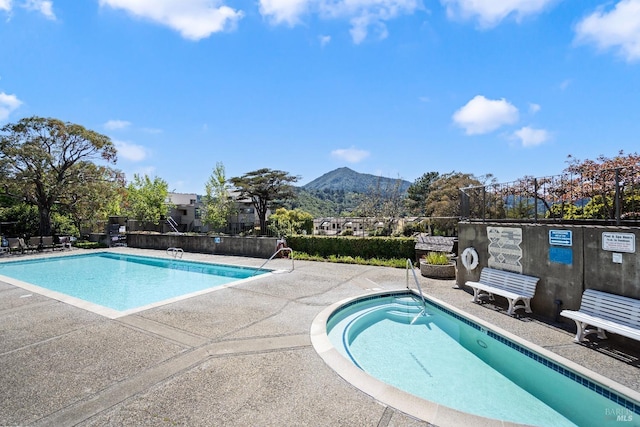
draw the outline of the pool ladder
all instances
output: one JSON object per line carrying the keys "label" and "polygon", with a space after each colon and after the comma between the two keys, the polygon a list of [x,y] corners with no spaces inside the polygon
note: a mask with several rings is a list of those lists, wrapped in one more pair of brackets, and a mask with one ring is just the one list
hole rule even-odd
{"label": "pool ladder", "polygon": [[426,310],[426,300],[423,293],[414,268],[412,260],[408,258],[406,261],[406,288],[410,290],[409,283],[409,269],[411,269],[415,283],[419,292],[421,298],[423,309],[411,322],[412,325],[421,315],[425,316],[428,314]]}
{"label": "pool ladder", "polygon": [[169,247],[168,249],[167,247],[166,253],[174,258],[178,258],[182,259],[183,255],[184,252],[182,248],[173,247]]}

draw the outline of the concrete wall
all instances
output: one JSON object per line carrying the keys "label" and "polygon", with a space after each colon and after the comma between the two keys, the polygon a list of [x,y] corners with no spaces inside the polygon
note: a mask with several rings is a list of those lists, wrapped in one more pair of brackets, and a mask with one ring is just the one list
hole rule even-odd
{"label": "concrete wall", "polygon": [[165,250],[170,247],[182,248],[186,252],[190,252],[227,255],[236,255],[263,258],[268,258],[276,251],[276,238],[266,237],[206,236],[208,235],[186,235],[166,234],[144,233],[127,233],[127,246],[136,248]]}
{"label": "concrete wall", "polygon": [[[478,280],[481,268],[489,266],[490,251],[489,226],[493,230],[500,229],[504,231],[515,230],[515,234],[521,233],[522,241],[515,247],[505,238],[505,250],[499,248],[503,244],[494,234],[491,252],[495,253],[502,250],[507,258],[511,258],[512,264],[503,269],[509,270],[517,256],[521,256],[519,263],[522,274],[540,277],[535,297],[531,301],[533,312],[548,318],[555,319],[559,306],[554,301],[562,301],[561,309],[579,309],[582,292],[586,289],[597,289],[616,294],[640,299],[640,257],[636,243],[640,235],[640,228],[626,227],[534,224],[476,223],[460,222],[459,227],[459,255],[468,247],[475,248],[479,256],[479,266],[472,271],[468,271],[458,262],[457,284],[461,286],[468,280]],[[550,237],[566,234],[567,230],[571,232],[571,238],[550,243]],[[622,242],[616,242],[619,237],[623,238]],[[628,252],[632,247],[636,249],[632,252]],[[492,263],[497,262],[494,255]],[[521,252],[512,256],[512,252]]]}

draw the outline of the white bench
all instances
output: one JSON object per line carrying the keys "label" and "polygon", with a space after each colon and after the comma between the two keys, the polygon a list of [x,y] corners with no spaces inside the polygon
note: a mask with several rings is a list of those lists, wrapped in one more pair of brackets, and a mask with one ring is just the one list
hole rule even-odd
{"label": "white bench", "polygon": [[523,307],[527,313],[531,313],[530,300],[534,295],[539,278],[490,268],[483,268],[478,282],[467,281],[466,285],[472,288],[474,292],[473,302],[480,303],[479,297],[484,294],[489,295],[490,299],[494,299],[493,295],[499,295],[506,298],[509,303],[508,315],[513,315],[515,310]]}
{"label": "white bench", "polygon": [[[576,321],[577,333],[574,339],[575,342],[585,341],[585,336],[592,333],[597,333],[599,338],[606,339],[605,330],[640,341],[640,300],[591,289],[583,292],[580,309],[576,311],[570,310],[562,310],[561,315]],[[589,325],[596,329],[587,329]]]}

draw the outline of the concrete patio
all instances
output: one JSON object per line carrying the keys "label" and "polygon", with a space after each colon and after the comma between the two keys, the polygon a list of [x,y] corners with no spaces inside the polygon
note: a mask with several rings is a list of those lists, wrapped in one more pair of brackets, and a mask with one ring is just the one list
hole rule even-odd
{"label": "concrete patio", "polygon": [[[313,320],[325,307],[341,300],[377,290],[404,289],[405,269],[296,261],[294,272],[275,274],[120,318],[110,319],[0,281],[0,425],[95,426],[104,425],[269,426],[426,426],[430,420],[420,420],[376,400],[344,380],[324,362],[311,345],[310,328]],[[532,317],[513,318],[506,315],[504,307],[472,304],[470,293],[454,287],[454,281],[437,281],[419,276],[423,290],[427,293],[640,393],[640,349],[635,343],[605,342],[582,345],[573,343],[574,323],[548,323]],[[264,259],[184,253],[184,259],[258,267]],[[166,257],[164,252],[117,247],[117,252]],[[275,259],[267,267],[288,269],[292,261]],[[621,425],[639,425],[639,419]],[[3,262],[17,257],[4,255]],[[32,256],[59,255],[52,253]]]}

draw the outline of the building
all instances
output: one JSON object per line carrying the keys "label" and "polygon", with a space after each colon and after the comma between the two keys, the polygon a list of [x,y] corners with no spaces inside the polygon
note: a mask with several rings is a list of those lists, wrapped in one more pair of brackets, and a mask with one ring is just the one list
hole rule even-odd
{"label": "building", "polygon": [[[168,215],[167,221],[163,226],[163,232],[197,232],[205,233],[209,231],[207,226],[202,223],[201,215],[203,209],[202,196],[192,193],[169,193],[167,203],[172,205]],[[233,198],[235,205],[235,213],[228,218],[227,226],[224,232],[232,235],[250,232],[259,226],[259,219],[256,213],[251,199],[238,199],[239,192],[230,192],[229,197]],[[267,219],[271,212],[267,210]]]}

